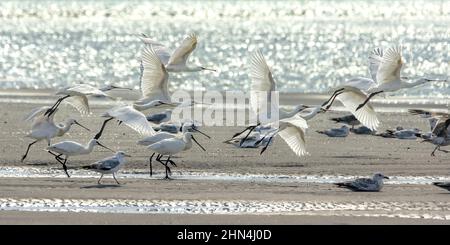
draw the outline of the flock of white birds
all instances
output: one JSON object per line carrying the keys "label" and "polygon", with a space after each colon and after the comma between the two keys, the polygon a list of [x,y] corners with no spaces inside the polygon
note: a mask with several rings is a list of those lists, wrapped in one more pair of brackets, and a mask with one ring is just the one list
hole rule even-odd
{"label": "flock of white birds", "polygon": [[[169,72],[196,72],[206,70],[215,71],[214,69],[192,64],[187,60],[197,46],[197,36],[189,33],[173,52],[169,52],[165,46],[145,35],[139,36],[142,41],[140,85],[142,95],[140,99],[129,104],[118,103],[101,115],[105,120],[100,130],[95,137],[85,144],[66,140],[51,145],[52,138],[64,136],[70,129],[72,125],[77,125],[89,130],[74,119],[68,119],[62,123],[54,123],[54,116],[63,100],[70,104],[82,114],[90,114],[89,96],[104,97],[116,101],[114,97],[108,95],[108,91],[115,89],[128,89],[109,85],[103,88],[96,88],[86,84],[77,84],[59,89],[56,94],[61,96],[54,105],[35,108],[24,119],[31,122],[31,132],[26,136],[33,139],[22,158],[23,162],[26,158],[31,146],[39,141],[46,140],[48,145],[46,149],[63,167],[66,174],[70,177],[66,164],[69,156],[90,154],[96,145],[111,150],[99,141],[107,123],[114,119],[138,132],[143,138],[137,144],[146,146],[152,154],[150,158],[150,169],[153,158],[157,153],[156,161],[164,165],[166,171],[165,178],[170,179],[170,165],[177,166],[171,157],[180,152],[189,150],[194,142],[204,149],[195,138],[194,134],[199,132],[209,138],[206,134],[199,131],[194,123],[182,123],[177,133],[171,133],[160,131],[156,132],[154,128],[158,123],[170,121],[170,111],[179,106],[193,107],[198,102],[181,103],[172,101],[169,89]],[[279,110],[279,116],[274,119],[259,121],[254,125],[250,125],[241,132],[234,134],[231,140],[248,131],[246,135],[238,141],[240,146],[250,143],[256,146],[263,145],[261,154],[267,149],[276,135],[280,136],[297,156],[307,155],[305,136],[308,125],[307,121],[321,113],[325,113],[332,105],[336,98],[363,125],[375,132],[380,123],[370,101],[375,95],[410,88],[430,82],[446,82],[448,81],[424,78],[417,78],[412,82],[408,82],[411,78],[400,76],[403,62],[401,45],[386,49],[376,48],[369,54],[369,66],[370,78],[357,77],[349,80],[341,86],[334,88],[332,96],[321,105],[311,106],[300,104],[288,111],[280,107],[277,100],[272,100],[272,92],[277,91],[274,77],[261,51],[256,49],[249,56],[249,76],[252,82],[250,102],[252,110],[259,118],[268,112],[266,106]],[[426,117],[435,118],[436,124],[427,140],[435,145],[432,155],[443,146],[450,144],[450,135],[447,129],[450,124],[450,114],[415,110],[411,112]],[[130,156],[120,150],[113,156],[99,161],[85,168],[100,172],[99,185],[103,174],[112,174],[118,184],[115,174],[125,162],[124,158]],[[153,108],[166,108],[163,116],[144,116],[143,111]],[[267,129],[265,133],[256,138],[251,135],[254,130],[263,127]]]}

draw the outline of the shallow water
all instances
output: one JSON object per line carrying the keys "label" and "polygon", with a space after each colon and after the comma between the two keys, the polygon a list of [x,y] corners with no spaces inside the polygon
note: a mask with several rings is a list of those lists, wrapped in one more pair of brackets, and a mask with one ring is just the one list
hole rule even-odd
{"label": "shallow water", "polygon": [[[146,33],[173,49],[187,32],[196,32],[199,36],[199,43],[191,61],[218,68],[219,72],[172,74],[170,80],[173,88],[181,89],[234,90],[248,89],[247,62],[248,53],[257,47],[261,48],[273,69],[280,90],[286,92],[323,92],[349,78],[356,76],[367,76],[367,54],[373,47],[402,43],[405,47],[404,55],[408,63],[403,75],[410,76],[427,75],[433,77],[444,77],[449,75],[450,59],[449,45],[450,29],[450,2],[421,0],[371,1],[360,0],[328,1],[241,1],[237,4],[232,1],[79,1],[0,1],[0,88],[54,88],[77,82],[96,84],[114,83],[124,86],[138,87],[138,63],[140,43],[135,34]],[[407,95],[445,97],[450,91],[448,84],[435,84],[409,90]]]}

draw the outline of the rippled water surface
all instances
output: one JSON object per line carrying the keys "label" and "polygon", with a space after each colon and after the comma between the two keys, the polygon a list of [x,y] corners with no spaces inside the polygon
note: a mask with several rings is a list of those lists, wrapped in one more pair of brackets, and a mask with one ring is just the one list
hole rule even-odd
{"label": "rippled water surface", "polygon": [[[0,1],[0,88],[51,88],[79,82],[97,84],[114,83],[138,88],[138,60],[141,43],[135,34],[145,33],[165,44],[171,49],[189,32],[196,32],[199,36],[199,43],[191,58],[192,62],[216,68],[220,71],[216,73],[209,72],[171,75],[171,88],[191,89],[198,88],[223,90],[248,89],[247,60],[249,50],[260,47],[273,68],[280,90],[286,92],[323,92],[353,76],[367,76],[367,54],[373,47],[402,43],[405,47],[404,53],[407,64],[403,73],[408,76],[426,75],[436,77],[450,76],[450,1],[365,1],[361,0],[327,1],[128,1],[58,1]],[[448,84],[435,84],[409,90],[408,95],[445,97],[450,91]]]}

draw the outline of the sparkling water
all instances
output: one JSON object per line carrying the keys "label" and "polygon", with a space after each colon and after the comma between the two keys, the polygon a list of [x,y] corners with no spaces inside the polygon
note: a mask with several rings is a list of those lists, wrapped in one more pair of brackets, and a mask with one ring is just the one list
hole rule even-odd
{"label": "sparkling water", "polygon": [[[350,0],[338,1],[128,1],[103,0],[99,1],[8,1],[2,0],[0,6],[0,88],[54,88],[81,82],[96,85],[113,84],[139,88],[139,55],[142,44],[136,35],[145,33],[173,50],[188,32],[198,33],[199,43],[191,58],[191,62],[218,69],[218,72],[209,72],[170,74],[170,89],[239,90],[249,90],[248,63],[249,52],[259,47],[271,66],[280,91],[287,92],[325,92],[352,77],[359,76],[368,76],[367,55],[375,47],[403,44],[406,64],[402,74],[413,77],[425,75],[435,78],[445,78],[450,76],[450,1],[413,1],[405,0],[389,1]],[[449,85],[443,83],[426,85],[396,94],[426,97],[447,97],[450,91]]]}

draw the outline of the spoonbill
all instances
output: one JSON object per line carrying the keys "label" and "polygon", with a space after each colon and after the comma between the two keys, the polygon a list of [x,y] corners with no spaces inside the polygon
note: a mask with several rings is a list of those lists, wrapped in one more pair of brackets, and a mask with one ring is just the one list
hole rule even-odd
{"label": "spoonbill", "polygon": [[61,123],[55,124],[54,119],[54,114],[50,115],[49,117],[37,114],[43,113],[51,107],[44,106],[36,109],[31,112],[24,120],[33,120],[31,131],[25,136],[35,140],[29,144],[25,153],[21,159],[22,163],[26,158],[32,145],[40,141],[45,139],[47,141],[47,145],[49,146],[52,138],[58,137],[62,136],[70,130],[72,125],[77,125],[89,131],[89,129],[79,123],[74,119],[70,118],[65,121]]}
{"label": "spoonbill", "polygon": [[[191,132],[185,132],[181,138],[179,137],[171,138],[162,140],[148,146],[147,148],[160,155],[155,159],[159,162],[164,165],[166,170],[165,174],[165,179],[170,179],[168,173],[169,175],[170,168],[168,167],[168,163],[175,164],[169,159],[174,155],[180,152],[190,149],[192,146],[192,141],[194,141],[203,151],[207,150],[196,140]],[[167,161],[166,159],[165,163],[160,159],[164,156],[168,156]]]}
{"label": "spoonbill", "polygon": [[101,173],[101,176],[97,182],[100,186],[101,182],[102,177],[103,178],[104,174],[112,174],[113,177],[117,184],[121,185],[120,184],[117,179],[116,180],[115,174],[125,163],[125,157],[131,157],[131,156],[122,151],[118,151],[114,156],[108,157],[87,166],[84,166],[81,168],[90,170]]}
{"label": "spoonbill", "polygon": [[[151,136],[145,137],[137,142],[138,145],[148,146],[164,140],[168,139],[181,138],[185,136],[183,135],[191,130],[199,133],[210,139],[210,136],[197,129],[197,128],[194,123],[190,124],[191,123],[183,123],[181,127],[180,128],[180,132],[182,133],[174,134],[166,132],[158,132]],[[152,160],[155,154],[154,152],[150,157],[149,160],[150,172],[150,176],[152,176]],[[192,144],[187,144],[185,150],[186,150],[190,149]],[[161,159],[160,153],[159,155],[158,153],[157,159]],[[160,162],[161,164],[161,161],[157,161]],[[173,161],[172,164],[174,164]]]}
{"label": "spoonbill", "polygon": [[60,89],[56,92],[56,95],[63,95],[63,97],[60,97],[52,107],[46,111],[44,115],[48,116],[54,113],[62,101],[66,101],[75,108],[82,114],[89,114],[90,112],[89,104],[87,96],[93,95],[99,97],[105,97],[115,99],[99,89],[89,85],[85,84],[75,84],[77,85],[67,86]]}
{"label": "spoonbill", "polygon": [[411,88],[430,82],[448,82],[445,80],[440,80],[424,78],[420,78],[412,82],[407,82],[404,80],[411,80],[411,79],[400,76],[402,65],[403,67],[404,61],[402,55],[402,46],[389,47],[385,52],[380,48],[374,50],[371,54],[369,60],[369,67],[372,78],[376,83],[376,85],[371,87],[367,90],[369,94],[365,101],[356,108],[356,112],[360,109],[375,95],[386,92],[394,92],[403,89]]}
{"label": "spoonbill", "polygon": [[372,178],[361,178],[351,181],[338,183],[334,183],[339,187],[341,187],[349,189],[356,192],[361,192],[359,191],[368,192],[378,192],[382,189],[384,184],[383,181],[384,179],[388,179],[390,178],[386,176],[381,173],[375,173]]}
{"label": "spoonbill", "polygon": [[164,46],[157,42],[151,39],[146,36],[139,38],[147,45],[152,45],[158,47],[158,55],[163,63],[166,67],[167,71],[172,72],[194,72],[201,71],[205,70],[216,71],[215,69],[207,68],[200,65],[191,65],[187,62],[191,53],[193,52],[197,45],[197,35],[194,33],[189,33],[183,40],[177,48],[170,55],[168,50]]}
{"label": "spoonbill", "polygon": [[[69,156],[83,155],[90,154],[93,150],[94,146],[98,145],[113,152],[114,151],[100,143],[97,139],[92,139],[85,145],[72,141],[64,141],[48,146],[46,149],[49,153],[53,155],[58,162],[63,165],[63,168],[67,176],[70,177],[67,171],[66,163]],[[65,158],[60,157],[65,155]]]}

